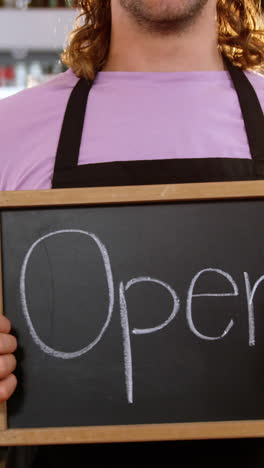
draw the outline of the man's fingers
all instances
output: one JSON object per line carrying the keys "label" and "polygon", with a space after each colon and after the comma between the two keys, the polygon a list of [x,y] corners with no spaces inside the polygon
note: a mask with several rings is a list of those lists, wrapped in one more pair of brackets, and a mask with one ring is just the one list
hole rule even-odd
{"label": "man's fingers", "polygon": [[0,402],[3,402],[9,399],[15,390],[17,383],[17,379],[13,372],[16,367],[16,359],[13,354],[17,348],[17,341],[15,337],[9,334],[11,330],[11,323],[9,319],[1,314],[0,315]]}
{"label": "man's fingers", "polygon": [[10,333],[11,328],[11,324],[10,320],[6,317],[4,315],[0,314],[0,332],[5,333]]}
{"label": "man's fingers", "polygon": [[17,385],[17,379],[15,375],[14,374],[10,374],[8,377],[3,380],[0,381],[0,402],[2,402],[8,400],[14,392]]}
{"label": "man's fingers", "polygon": [[0,333],[0,355],[7,354],[15,352],[15,351],[17,347],[17,342],[16,338],[12,335],[6,334],[4,333]]}
{"label": "man's fingers", "polygon": [[[7,377],[15,370],[16,366],[16,359],[14,355],[12,354],[8,354],[6,355],[0,356],[0,379],[5,379]],[[0,386],[1,384],[1,380],[0,381]]]}

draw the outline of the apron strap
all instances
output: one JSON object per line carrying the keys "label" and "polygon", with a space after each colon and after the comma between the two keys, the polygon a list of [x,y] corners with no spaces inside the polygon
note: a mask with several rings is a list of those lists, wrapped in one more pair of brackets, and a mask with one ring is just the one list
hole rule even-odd
{"label": "apron strap", "polygon": [[223,58],[230,74],[236,90],[244,120],[247,136],[252,157],[255,161],[264,160],[264,140],[263,136],[264,128],[264,114],[255,90],[251,83],[241,68],[234,66],[228,58],[223,53]]}
{"label": "apron strap", "polygon": [[88,80],[84,78],[80,78],[74,87],[70,95],[65,112],[59,140],[55,162],[54,171],[66,169],[72,169],[78,165],[79,152],[81,143],[84,122],[88,97],[92,84],[92,80]]}

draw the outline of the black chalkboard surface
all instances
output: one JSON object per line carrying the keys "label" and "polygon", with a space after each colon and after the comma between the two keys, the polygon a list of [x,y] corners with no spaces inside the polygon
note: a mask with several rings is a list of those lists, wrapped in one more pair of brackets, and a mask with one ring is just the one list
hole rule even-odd
{"label": "black chalkboard surface", "polygon": [[6,209],[1,214],[4,313],[11,319],[19,343],[18,388],[8,403],[8,428],[96,426],[218,421],[264,420],[264,376],[263,367],[264,345],[264,222],[264,199],[214,200],[138,204]]}

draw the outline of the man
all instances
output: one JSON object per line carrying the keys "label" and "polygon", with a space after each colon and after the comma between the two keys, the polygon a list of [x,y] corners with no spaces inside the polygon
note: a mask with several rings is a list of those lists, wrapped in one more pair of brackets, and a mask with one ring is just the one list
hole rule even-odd
{"label": "man", "polygon": [[[15,190],[89,186],[188,182],[222,180],[242,180],[264,178],[258,160],[264,158],[259,149],[263,141],[264,77],[255,71],[262,69],[264,61],[264,40],[261,35],[260,1],[254,0],[127,0],[88,0],[84,9],[87,18],[71,38],[71,42],[62,55],[63,62],[71,68],[47,83],[24,91],[0,102],[0,139],[1,143],[0,166],[0,190]],[[179,444],[127,446],[106,446],[103,450],[89,446],[43,448],[34,452],[35,461],[19,457],[11,451],[9,466],[66,466],[87,466],[94,452],[100,455],[100,460],[123,464],[125,460],[118,455],[126,449],[130,462],[137,462],[141,452],[144,463],[168,463],[173,453],[175,466],[187,463],[194,465],[198,463],[216,465],[209,456],[208,447],[217,450],[217,459],[227,455],[218,443],[212,443],[204,449],[204,442],[190,446]],[[16,362],[13,354],[17,344],[10,333],[10,322],[3,316],[0,321],[0,398],[5,401],[13,394],[17,384],[14,372]],[[236,444],[233,440],[233,461],[256,467],[258,445]],[[243,107],[244,93],[238,98],[244,82],[252,105],[248,108]],[[80,130],[81,139],[73,144],[70,135]],[[252,116],[258,116],[256,132],[252,130]],[[235,451],[243,449],[242,459],[236,458]]]}

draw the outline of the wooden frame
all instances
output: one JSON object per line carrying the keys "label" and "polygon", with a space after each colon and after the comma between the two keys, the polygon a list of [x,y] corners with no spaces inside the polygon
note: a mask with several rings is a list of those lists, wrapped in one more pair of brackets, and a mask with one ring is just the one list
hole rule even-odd
{"label": "wooden frame", "polygon": [[[264,198],[264,181],[243,181],[239,182],[225,182],[182,184],[151,185],[146,186],[108,187],[28,191],[0,192],[0,210],[23,208],[62,206],[129,204],[190,201],[213,200]],[[235,438],[264,437],[264,420],[215,422],[184,423],[166,424],[151,424],[116,426],[71,427],[57,428],[7,429],[7,420],[6,403],[1,403],[0,408],[0,446],[60,444],[150,441],[222,438]],[[0,313],[3,313],[2,290],[2,280],[0,283]],[[0,281],[1,275],[1,257],[0,259]]]}

